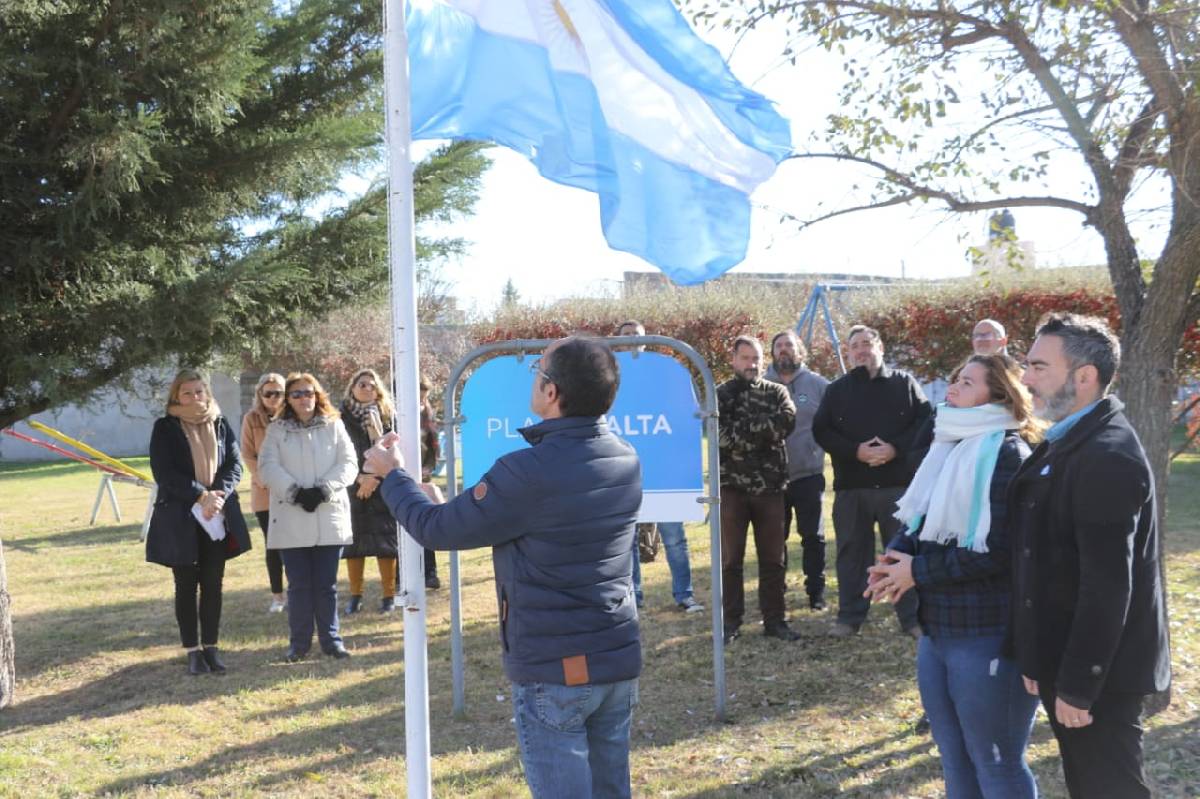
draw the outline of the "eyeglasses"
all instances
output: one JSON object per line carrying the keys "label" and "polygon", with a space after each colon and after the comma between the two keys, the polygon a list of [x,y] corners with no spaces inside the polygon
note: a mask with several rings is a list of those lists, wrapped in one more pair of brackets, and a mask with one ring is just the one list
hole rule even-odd
{"label": "eyeglasses", "polygon": [[539,356],[530,363],[529,370],[531,374],[539,375],[544,379],[550,382],[555,382],[555,380],[551,374],[541,368],[543,358]]}
{"label": "eyeglasses", "polygon": [[356,388],[364,390],[378,391],[375,384],[370,382],[360,382],[356,384]]}
{"label": "eyeglasses", "polygon": [[315,391],[311,389],[305,390],[291,390],[288,395],[291,399],[303,399],[315,396]]}
{"label": "eyeglasses", "polygon": [[268,398],[272,399],[281,397],[283,394],[283,390],[268,390],[261,393],[264,398]]}

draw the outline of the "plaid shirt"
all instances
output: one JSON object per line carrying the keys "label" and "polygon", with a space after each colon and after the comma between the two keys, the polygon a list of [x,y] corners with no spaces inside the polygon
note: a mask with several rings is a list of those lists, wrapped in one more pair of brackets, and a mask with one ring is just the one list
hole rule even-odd
{"label": "plaid shirt", "polygon": [[1005,634],[1009,620],[1011,589],[1011,542],[1007,527],[1007,507],[1005,499],[1008,486],[1020,465],[1030,454],[1029,446],[1014,432],[1008,432],[1002,444],[990,486],[991,527],[988,537],[988,553],[979,553],[953,544],[945,545],[919,540],[916,534],[899,533],[889,544],[889,548],[913,555],[912,573],[919,599],[919,619],[925,634],[936,637],[1000,636]]}

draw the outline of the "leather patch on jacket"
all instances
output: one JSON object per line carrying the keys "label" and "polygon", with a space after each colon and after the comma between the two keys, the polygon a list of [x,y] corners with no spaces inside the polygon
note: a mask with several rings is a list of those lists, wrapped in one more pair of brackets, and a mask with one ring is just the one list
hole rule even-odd
{"label": "leather patch on jacket", "polygon": [[487,484],[482,480],[476,484],[472,491],[472,495],[476,501],[481,501],[486,497],[488,489]]}
{"label": "leather patch on jacket", "polygon": [[586,685],[589,681],[587,662],[585,654],[575,656],[562,658],[563,667],[564,671],[565,685],[569,686]]}

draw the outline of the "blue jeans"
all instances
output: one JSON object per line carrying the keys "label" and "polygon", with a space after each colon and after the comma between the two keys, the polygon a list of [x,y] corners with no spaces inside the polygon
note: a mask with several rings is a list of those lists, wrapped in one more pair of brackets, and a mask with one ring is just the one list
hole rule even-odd
{"label": "blue jeans", "polygon": [[337,578],[342,546],[316,546],[280,550],[288,584],[288,618],[290,630],[290,645],[293,651],[299,654],[307,653],[311,646],[314,624],[322,650],[328,653],[341,643],[337,610]]}
{"label": "blue jeans", "polygon": [[[666,558],[672,579],[672,594],[675,602],[679,603],[693,596],[693,592],[688,547],[683,522],[658,522],[657,527],[666,554]],[[639,603],[644,599],[641,583],[641,569],[635,541],[634,553],[633,580],[635,594]]]}
{"label": "blue jeans", "polygon": [[1026,693],[1016,663],[1001,656],[1003,636],[957,637],[922,637],[917,648],[917,676],[921,696],[941,758],[947,799],[1032,799],[1038,795],[1035,781],[1024,757],[1039,699]]}
{"label": "blue jeans", "polygon": [[631,796],[629,745],[632,712],[638,701],[638,683],[637,678],[613,683],[570,686],[549,683],[512,683],[515,721],[525,778],[534,799],[625,799]]}

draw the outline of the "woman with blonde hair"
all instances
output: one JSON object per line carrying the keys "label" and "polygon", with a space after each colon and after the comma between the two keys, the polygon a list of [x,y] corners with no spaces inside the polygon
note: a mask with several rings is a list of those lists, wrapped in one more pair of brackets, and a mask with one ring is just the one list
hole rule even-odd
{"label": "woman with blonde hair", "polygon": [[340,636],[337,611],[337,572],[342,547],[352,542],[349,503],[345,489],[352,483],[357,472],[353,446],[344,426],[317,379],[309,373],[291,373],[285,381],[286,403],[268,428],[259,456],[259,472],[270,493],[269,547],[281,552],[288,583],[289,648],[285,659],[293,663],[305,657],[311,647],[314,625],[323,652],[338,659],[350,656]]}
{"label": "woman with blonde hair", "polygon": [[266,564],[272,599],[268,608],[269,613],[281,613],[286,607],[283,584],[283,566],[279,551],[269,548],[269,490],[258,475],[258,454],[266,434],[267,427],[274,416],[282,408],[285,379],[280,373],[267,372],[258,379],[255,389],[255,397],[252,407],[243,417],[241,436],[241,450],[242,458],[251,475],[251,505],[264,537]]}
{"label": "woman with blonde hair", "polygon": [[227,670],[218,652],[218,644],[225,561],[251,549],[247,526],[241,512],[236,491],[243,471],[232,427],[222,414],[202,373],[185,368],[176,375],[170,387],[166,415],[155,422],[150,441],[150,461],[157,492],[146,540],[146,561],[172,567],[175,586],[175,612],[182,644],[188,655],[188,672],[193,675]]}
{"label": "woman with blonde hair", "polygon": [[970,797],[1017,799],[1037,796],[1035,780],[1024,757],[1038,699],[1026,693],[1017,664],[1004,655],[1004,639],[1009,618],[1011,558],[1006,499],[1008,485],[1044,429],[1033,414],[1031,397],[1020,381],[1021,370],[1008,355],[973,356],[954,373],[945,404],[938,407],[934,425],[934,441],[898,506],[896,516],[906,526],[872,568],[865,596],[893,602],[914,586],[919,598],[918,616],[923,633],[918,645],[917,670],[919,690],[941,758],[948,799]]}
{"label": "woman with blonde hair", "polygon": [[398,554],[398,526],[377,492],[381,477],[362,473],[364,453],[381,437],[392,430],[393,404],[385,384],[373,369],[359,369],[347,385],[341,407],[342,420],[355,449],[358,474],[354,482],[348,489],[354,542],[343,551],[348,573],[351,597],[344,611],[351,614],[361,611],[364,585],[365,558],[376,557],[381,581],[381,612],[388,613],[394,611]]}

